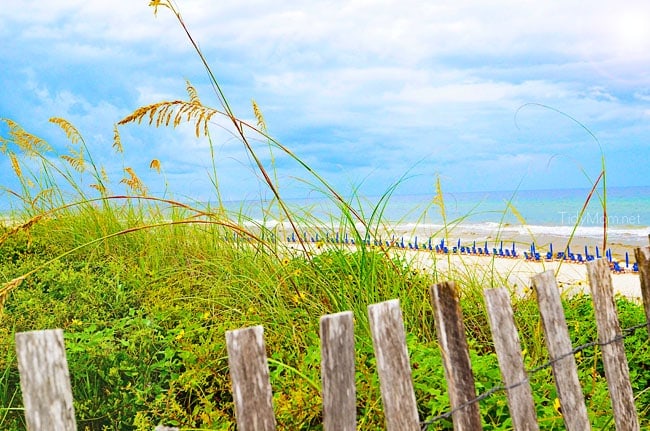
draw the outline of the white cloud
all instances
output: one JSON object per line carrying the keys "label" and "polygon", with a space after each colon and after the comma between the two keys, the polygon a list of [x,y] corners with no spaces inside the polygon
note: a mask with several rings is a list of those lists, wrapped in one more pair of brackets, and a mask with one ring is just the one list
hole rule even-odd
{"label": "white cloud", "polygon": [[[560,153],[570,146],[589,149],[586,133],[574,122],[550,109],[517,109],[529,102],[546,104],[580,120],[610,146],[645,142],[650,82],[649,40],[650,4],[646,1],[611,2],[606,0],[553,2],[498,0],[489,3],[476,1],[361,0],[296,2],[284,0],[272,1],[209,2],[204,0],[177,1],[190,30],[208,58],[237,115],[251,116],[250,98],[256,99],[266,116],[270,131],[320,171],[330,173],[344,186],[379,169],[395,177],[417,164],[425,172],[439,171],[452,177],[451,169],[468,170],[504,165],[510,173],[537,161],[540,146]],[[5,4],[0,12],[0,33],[9,43],[0,49],[8,64],[3,83],[12,100],[0,98],[0,105],[8,116],[30,115],[42,119],[55,115],[67,117],[103,145],[111,143],[113,123],[140,105],[186,97],[184,78],[190,79],[206,103],[218,104],[197,58],[173,15],[161,8],[156,19],[146,0],[118,0],[111,2],[71,0],[25,1]],[[137,149],[139,164],[156,155],[182,184],[203,184],[209,153],[206,141],[194,139],[192,128],[152,131],[143,126],[125,130],[125,145]],[[235,190],[257,188],[238,178],[250,174],[250,163],[240,145],[228,132],[216,125],[212,135],[227,185]],[[299,173],[292,163],[281,158],[284,179]],[[476,180],[472,187],[497,187],[503,184],[492,177],[485,183]],[[346,179],[336,178],[337,166],[346,167]],[[369,187],[383,179],[368,179]]]}

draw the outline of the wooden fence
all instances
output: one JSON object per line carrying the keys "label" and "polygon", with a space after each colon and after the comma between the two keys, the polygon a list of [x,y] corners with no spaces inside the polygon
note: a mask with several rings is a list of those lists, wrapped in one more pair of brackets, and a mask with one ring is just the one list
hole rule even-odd
{"label": "wooden fence", "polygon": [[[28,430],[74,431],[76,427],[62,330],[16,333],[17,356]],[[414,431],[427,426],[418,416],[399,300],[397,299],[367,306],[387,430]],[[482,430],[481,419],[457,289],[453,281],[431,285],[430,294],[448,388],[454,431]],[[235,412],[238,430],[274,430],[276,425],[273,411],[272,396],[262,326],[227,331],[226,338]],[[607,261],[599,259],[587,263],[587,273],[597,321],[598,336],[617,431],[639,430],[639,426],[619,322],[615,306],[610,270]],[[323,421],[325,430],[356,430],[356,404],[353,321],[351,311],[322,316],[320,322]],[[536,292],[558,396],[564,413],[563,417],[567,431],[590,430],[585,401],[579,382],[576,364],[557,284],[551,270],[532,277],[532,283]],[[484,290],[489,320],[513,424],[514,430],[539,430],[537,418],[508,292],[504,287]],[[646,319],[650,323],[650,246],[636,250]],[[157,430],[175,430],[160,425]]]}

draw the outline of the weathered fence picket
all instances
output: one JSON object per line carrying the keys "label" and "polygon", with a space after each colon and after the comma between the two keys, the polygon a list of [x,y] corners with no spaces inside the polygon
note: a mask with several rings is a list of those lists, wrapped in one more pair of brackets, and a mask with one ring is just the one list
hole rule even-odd
{"label": "weathered fence picket", "polygon": [[647,329],[650,336],[650,246],[635,249],[635,256],[638,267],[639,273],[641,290],[647,324]]}
{"label": "weathered fence picket", "polygon": [[407,350],[405,333],[401,311],[398,300],[391,300],[385,302],[368,306],[368,312],[375,354],[377,361],[377,371],[379,376],[381,393],[387,430],[400,431],[416,431],[420,429],[416,402],[411,375],[411,369]]}
{"label": "weathered fence picket", "polygon": [[434,313],[434,319],[440,347],[443,352],[443,362],[450,401],[453,413],[452,418],[455,431],[482,430],[480,413],[478,403],[467,403],[476,397],[475,383],[470,360],[468,347],[462,313],[460,307],[457,290],[454,282],[443,282],[432,286],[429,291]]}
{"label": "weathered fence picket", "polygon": [[575,359],[572,353],[572,346],[556,280],[553,271],[549,270],[540,274],[535,275],[532,279],[533,285],[536,291],[539,309],[543,325],[547,347],[552,364],[552,369],[562,410],[568,413],[563,415],[564,421],[567,431],[583,431],[590,430],[591,426],[588,417],[584,397],[580,384]]}
{"label": "weathered fence picket", "polygon": [[[76,429],[62,330],[16,333],[16,348],[28,430],[56,430],[71,431]],[[400,303],[396,299],[368,306],[368,315],[376,360],[387,430],[419,430],[422,426],[418,415]],[[481,419],[457,289],[453,281],[432,285],[429,291],[449,395],[454,431],[481,431]],[[262,326],[226,331],[226,340],[236,420],[238,430],[272,430],[276,428],[268,366]],[[356,404],[353,314],[349,311],[320,317],[323,424],[325,431],[356,429]],[[640,430],[615,303],[608,263],[602,259],[587,263],[587,272],[594,305],[598,331],[615,424],[618,431]],[[566,427],[569,431],[590,429],[584,397],[578,379],[577,368],[557,285],[552,270],[532,277],[532,284],[536,292],[554,377]],[[484,289],[486,307],[513,423],[514,430],[538,431],[539,427],[508,291],[504,288]],[[636,250],[646,315],[650,322],[650,247]],[[160,425],[156,430],[177,431]]]}
{"label": "weathered fence picket", "polygon": [[29,431],[77,431],[70,380],[65,350],[62,329],[16,333],[15,337],[18,366],[27,426]]}
{"label": "weathered fence picket", "polygon": [[349,311],[320,317],[322,395],[323,403],[323,423],[325,431],[356,431],[356,397],[355,374],[355,358],[353,324],[353,313]]}
{"label": "weathered fence picket", "polygon": [[[630,381],[628,365],[623,343],[622,334],[614,300],[614,294],[610,271],[607,262],[600,260],[596,260],[587,263],[587,274],[592,296],[598,335],[598,340],[601,345],[603,363],[614,415],[616,431],[636,431],[640,429],[634,402],[634,396]],[[618,340],[611,342],[607,340]]]}
{"label": "weathered fence picket", "polygon": [[505,288],[484,289],[484,295],[493,339],[501,373],[506,388],[509,408],[515,431],[539,431],[533,397],[527,374],[525,369],[519,336],[515,324],[509,293]]}
{"label": "weathered fence picket", "polygon": [[238,431],[258,431],[275,430],[275,419],[272,403],[272,393],[269,378],[269,372],[263,336],[263,329],[260,325],[226,332],[226,337],[229,365]]}

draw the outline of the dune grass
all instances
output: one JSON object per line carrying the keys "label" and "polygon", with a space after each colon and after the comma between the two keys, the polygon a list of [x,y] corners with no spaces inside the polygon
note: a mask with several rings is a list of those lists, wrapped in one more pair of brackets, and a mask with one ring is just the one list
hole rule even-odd
{"label": "dune grass", "polygon": [[[151,195],[132,167],[125,167],[123,179],[111,180],[101,166],[96,165],[80,132],[65,120],[56,118],[51,123],[61,128],[69,142],[69,153],[59,155],[48,143],[22,129],[15,121],[4,119],[8,132],[0,138],[0,151],[9,158],[19,187],[2,191],[17,203],[0,229],[0,371],[0,429],[25,430],[13,339],[15,332],[63,327],[79,429],[98,430],[150,430],[158,424],[176,425],[184,430],[233,429],[234,413],[229,384],[224,331],[257,324],[264,326],[277,420],[281,429],[321,429],[318,322],[320,315],[352,309],[355,317],[356,355],[359,429],[381,429],[383,417],[366,311],[369,304],[399,297],[404,317],[420,416],[425,421],[450,409],[427,291],[431,283],[449,279],[458,283],[479,393],[501,382],[481,294],[484,288],[508,283],[494,271],[486,274],[469,265],[422,271],[410,255],[374,245],[392,229],[383,216],[402,178],[371,206],[356,190],[344,197],[307,164],[268,133],[260,107],[253,104],[256,126],[238,118],[173,3],[153,0],[155,11],[162,7],[174,14],[206,67],[220,105],[217,109],[203,105],[194,87],[187,82],[188,101],[166,101],[139,108],[116,125],[113,151],[123,152],[119,129],[130,123],[146,122],[159,127],[193,123],[197,136],[210,136],[209,127],[218,118],[227,121],[247,152],[272,200],[259,200],[261,219],[252,219],[243,211],[229,211],[221,200],[217,162],[213,159],[210,174],[217,205],[208,205]],[[278,153],[287,156],[304,169],[304,181],[332,202],[337,210],[323,218],[292,207],[283,199],[273,160]],[[604,375],[596,348],[577,359],[595,429],[609,429],[611,418]],[[513,295],[513,305],[529,369],[547,361],[540,321],[532,295]],[[639,334],[626,339],[639,413],[645,418],[650,407],[647,336]],[[562,429],[562,419],[548,368],[530,377],[542,429]],[[568,321],[576,344],[595,340],[596,331],[588,296],[565,298]],[[512,428],[503,391],[480,402],[485,430],[503,430]],[[445,228],[436,234],[449,240],[450,230],[463,220],[447,220],[441,182],[437,181],[431,204],[442,216]],[[640,304],[619,298],[623,328],[644,320]],[[354,246],[325,240],[326,232],[349,233]],[[450,421],[432,423],[429,429],[452,429]],[[320,241],[304,240],[302,232],[320,233]],[[249,134],[264,138],[261,150],[250,141]],[[261,163],[261,151],[270,151],[271,166]],[[127,189],[125,194],[112,193],[118,186]],[[290,234],[297,238],[296,244],[284,241]],[[161,169],[155,158],[149,167]],[[513,211],[509,202],[503,211]]]}

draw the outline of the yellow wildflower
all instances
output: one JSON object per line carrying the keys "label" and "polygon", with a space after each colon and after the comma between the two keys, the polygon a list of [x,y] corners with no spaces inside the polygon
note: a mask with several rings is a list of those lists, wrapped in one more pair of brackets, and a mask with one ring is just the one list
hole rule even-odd
{"label": "yellow wildflower", "polygon": [[293,295],[291,299],[296,304],[298,304],[305,301],[307,297],[307,295],[303,292],[298,292],[298,293]]}

